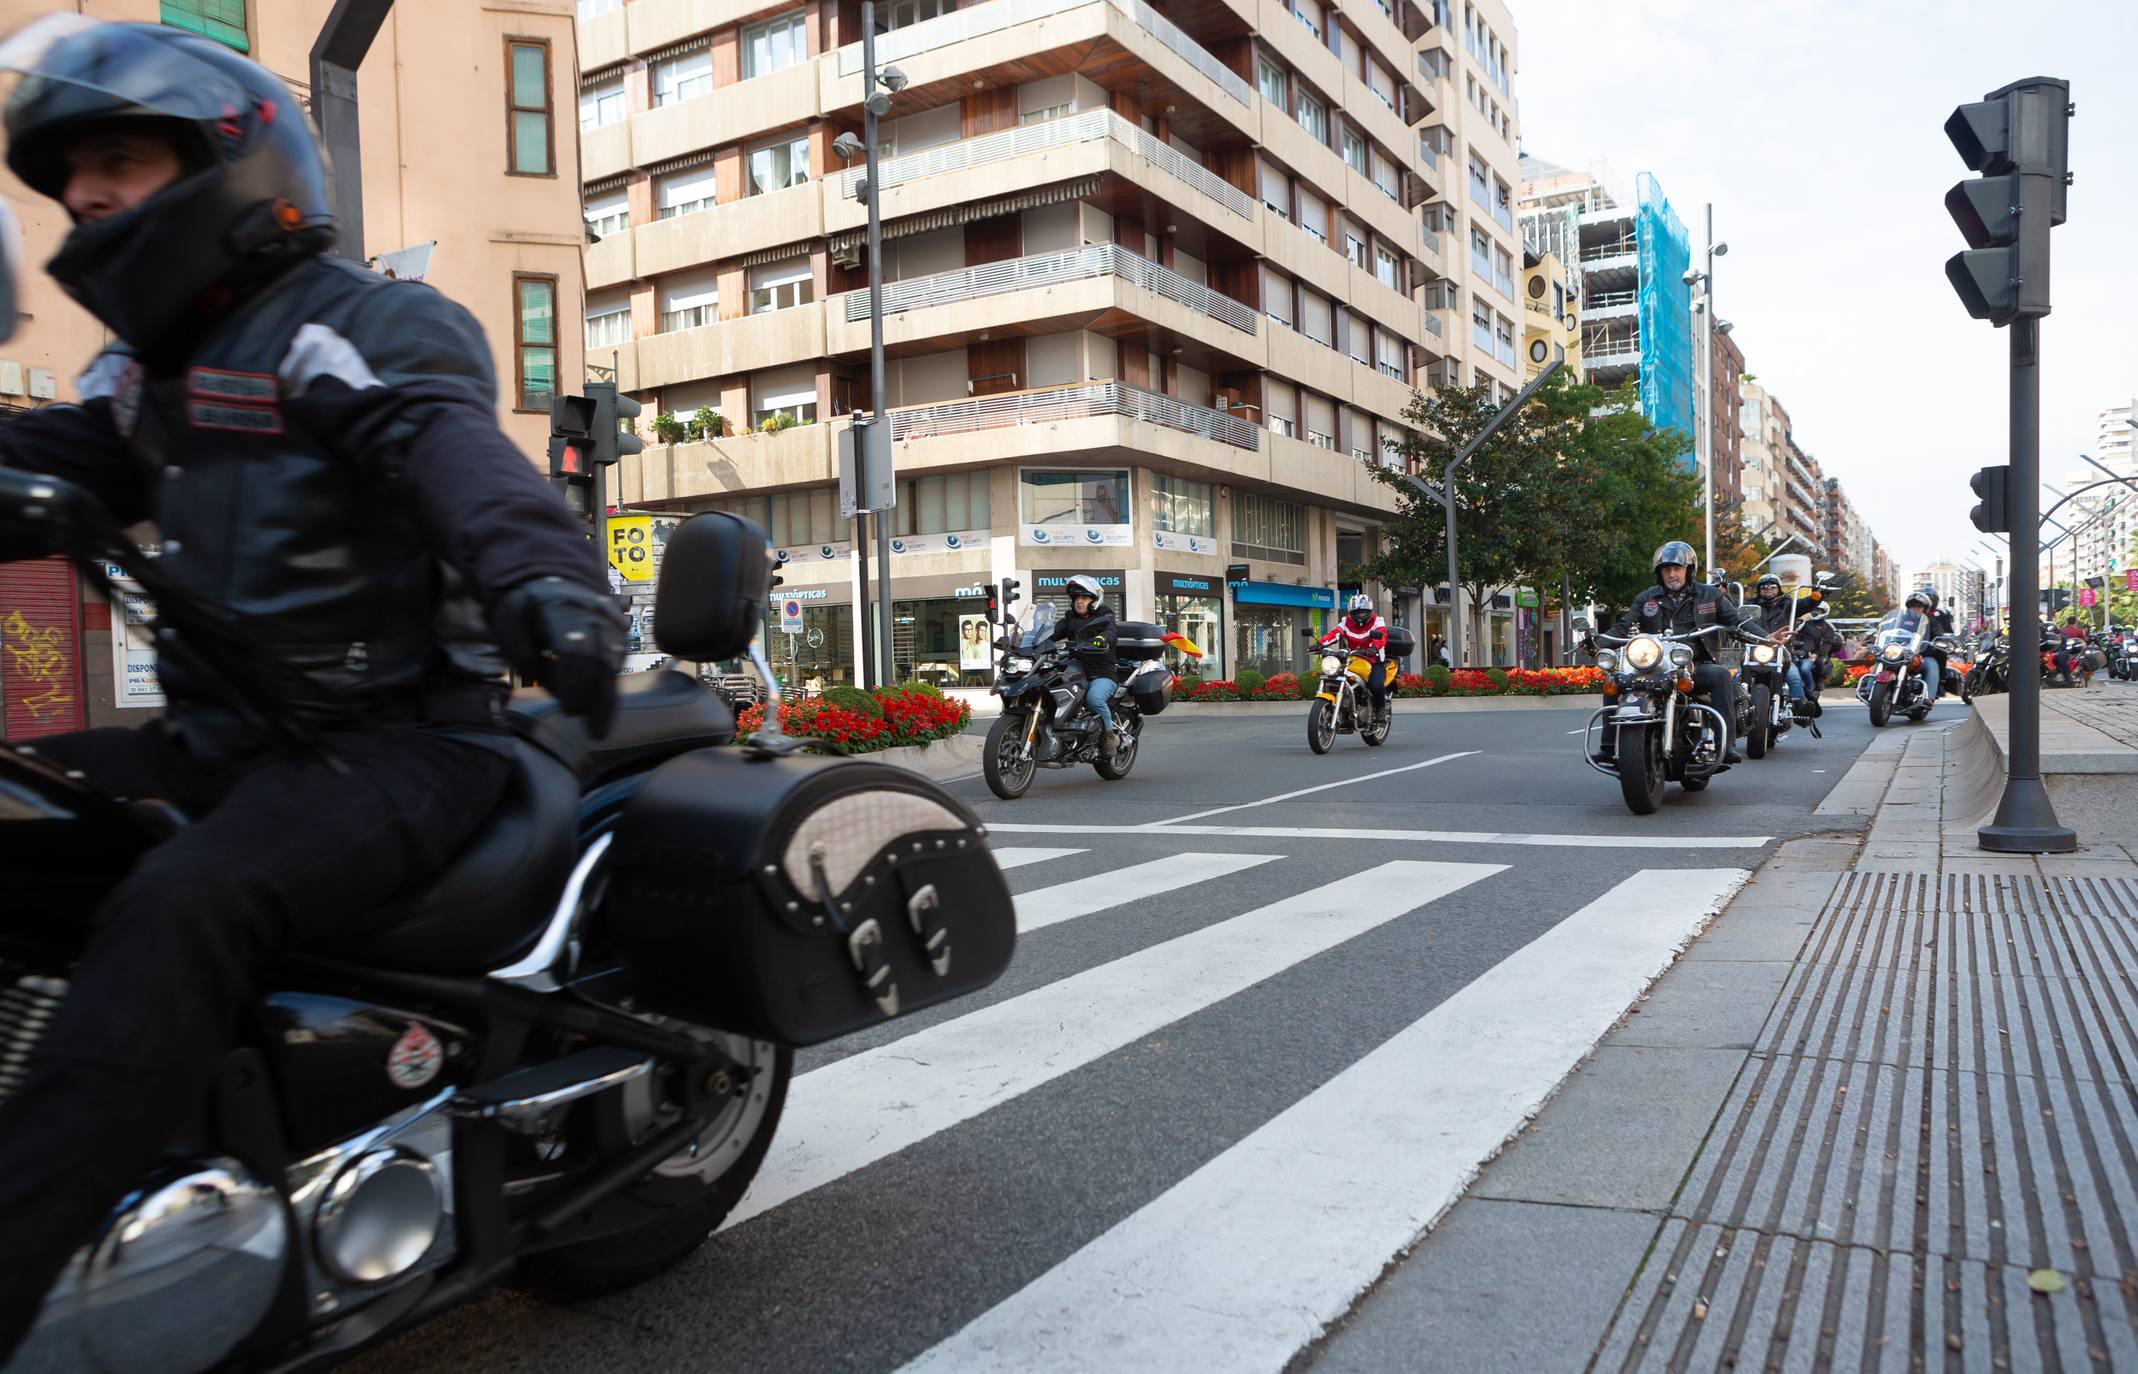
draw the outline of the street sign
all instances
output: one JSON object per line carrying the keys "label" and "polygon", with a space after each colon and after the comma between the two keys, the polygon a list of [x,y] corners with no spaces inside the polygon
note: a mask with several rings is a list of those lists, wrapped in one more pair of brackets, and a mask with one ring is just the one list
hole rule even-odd
{"label": "street sign", "polygon": [[609,563],[628,582],[642,582],[651,580],[655,577],[653,526],[654,517],[647,515],[615,515],[607,521]]}
{"label": "street sign", "polygon": [[803,619],[803,602],[800,598],[788,596],[780,598],[781,632],[790,636],[802,634],[804,628]]}
{"label": "street sign", "polygon": [[1535,588],[1522,587],[1516,590],[1515,598],[1516,606],[1524,608],[1536,608],[1539,604],[1539,594]]}
{"label": "street sign", "polygon": [[842,519],[851,519],[857,511],[879,512],[896,508],[896,482],[889,424],[863,420],[838,432],[838,467],[840,514]]}
{"label": "street sign", "polygon": [[2089,586],[2080,588],[2078,595],[2079,604],[2083,607],[2092,608],[2096,603],[2096,594],[2093,588]]}

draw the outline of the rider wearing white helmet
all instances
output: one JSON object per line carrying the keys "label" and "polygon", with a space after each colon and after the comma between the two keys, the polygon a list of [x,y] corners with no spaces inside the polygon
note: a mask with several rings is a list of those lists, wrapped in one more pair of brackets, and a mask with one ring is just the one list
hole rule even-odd
{"label": "rider wearing white helmet", "polygon": [[1114,613],[1105,603],[1103,590],[1095,578],[1080,573],[1067,579],[1072,611],[1057,622],[1049,639],[1066,641],[1088,680],[1084,700],[1101,725],[1100,753],[1108,759],[1114,755],[1117,736],[1109,702],[1120,686],[1115,676],[1117,629]]}

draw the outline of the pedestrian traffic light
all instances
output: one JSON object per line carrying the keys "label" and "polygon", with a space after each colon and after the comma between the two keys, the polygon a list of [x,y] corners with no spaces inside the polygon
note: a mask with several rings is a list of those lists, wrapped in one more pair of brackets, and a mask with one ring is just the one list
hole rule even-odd
{"label": "pedestrian traffic light", "polygon": [[1003,622],[1009,620],[1011,607],[1018,600],[1017,591],[1021,584],[1018,579],[1006,577],[1000,580],[997,588],[991,591],[988,597],[988,614],[991,622]]}
{"label": "pedestrian traffic light", "polygon": [[1970,513],[1971,521],[1978,530],[1985,532],[2010,532],[2011,525],[2007,509],[2007,489],[2009,466],[1995,465],[1978,470],[1970,480],[1971,488],[1979,500]]}
{"label": "pedestrian traffic light", "polygon": [[614,465],[622,455],[641,453],[645,445],[634,429],[626,432],[623,422],[635,420],[641,412],[641,404],[634,399],[620,394],[614,383],[588,383],[586,390],[593,407],[589,432],[592,440],[591,458],[596,464]]}
{"label": "pedestrian traffic light", "polygon": [[567,505],[582,519],[592,520],[595,509],[591,452],[595,402],[584,396],[558,396],[553,398],[551,408],[551,431],[548,450],[550,478],[557,486]]}
{"label": "pedestrian traffic light", "polygon": [[2038,317],[2050,313],[2050,228],[2065,221],[2069,105],[2069,83],[2054,78],[2030,78],[1989,93],[1982,102],[1958,106],[1943,127],[1969,169],[1982,173],[1980,180],[1958,182],[1946,195],[1944,203],[1970,246],[1945,264],[1948,277],[1971,316],[2002,326],[2022,317]]}

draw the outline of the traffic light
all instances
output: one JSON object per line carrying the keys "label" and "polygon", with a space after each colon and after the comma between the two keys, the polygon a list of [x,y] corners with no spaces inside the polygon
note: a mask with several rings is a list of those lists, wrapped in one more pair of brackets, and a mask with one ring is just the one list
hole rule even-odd
{"label": "traffic light", "polygon": [[619,394],[614,383],[589,383],[585,389],[593,407],[589,433],[592,439],[592,459],[596,464],[614,465],[622,455],[641,453],[645,444],[635,431],[624,432],[623,422],[635,420],[641,412],[641,405],[635,399]]}
{"label": "traffic light", "polygon": [[591,398],[580,396],[558,396],[553,398],[551,408],[551,432],[548,451],[550,478],[558,487],[567,505],[582,519],[591,519],[594,514],[592,447],[595,403]]}
{"label": "traffic light", "polygon": [[2011,528],[2007,505],[2008,466],[1996,465],[1978,470],[1970,480],[1971,488],[1980,501],[1970,511],[1971,521],[1978,530],[1985,532],[2009,532]]}
{"label": "traffic light", "polygon": [[1006,577],[1000,580],[999,587],[1000,615],[1006,619],[1011,616],[1011,608],[1018,600],[1018,590],[1022,583],[1016,578]]}
{"label": "traffic light", "polygon": [[1969,169],[1982,173],[1980,180],[1958,182],[1947,194],[1944,203],[1970,246],[1945,264],[1948,277],[1971,316],[2002,326],[2022,317],[2038,317],[2050,313],[2050,229],[2065,219],[2068,123],[2071,110],[2068,82],[2051,78],[2030,78],[1989,93],[1982,102],[1958,106],[1943,127]]}

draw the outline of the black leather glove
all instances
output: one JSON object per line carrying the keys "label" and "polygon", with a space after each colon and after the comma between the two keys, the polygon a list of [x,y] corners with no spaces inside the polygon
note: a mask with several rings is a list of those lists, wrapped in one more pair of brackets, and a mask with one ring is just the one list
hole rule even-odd
{"label": "black leather glove", "polygon": [[593,739],[605,738],[615,713],[618,675],[626,644],[621,617],[610,595],[559,576],[549,575],[525,581],[508,590],[492,610],[491,621],[503,654],[516,671],[539,682],[571,714],[585,717]]}

